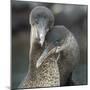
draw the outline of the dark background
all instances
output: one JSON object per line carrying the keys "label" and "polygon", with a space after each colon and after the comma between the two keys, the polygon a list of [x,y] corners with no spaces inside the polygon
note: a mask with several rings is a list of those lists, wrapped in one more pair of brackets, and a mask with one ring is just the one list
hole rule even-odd
{"label": "dark background", "polygon": [[55,25],[63,25],[69,29],[74,35],[76,38],[80,48],[80,61],[78,66],[76,66],[75,70],[74,70],[72,75],[72,79],[77,82],[81,85],[86,85],[87,83],[87,20],[88,6],[86,5],[73,5],[65,4],[49,3],[31,2],[22,1],[18,1],[12,0],[11,3],[11,26],[12,44],[12,63],[12,80],[11,78],[12,84],[12,88],[16,88],[20,83],[22,79],[23,79],[27,72],[28,68],[29,51],[30,39],[30,30],[29,19],[29,15],[31,11],[34,7],[42,5],[47,7],[53,12],[55,19]]}

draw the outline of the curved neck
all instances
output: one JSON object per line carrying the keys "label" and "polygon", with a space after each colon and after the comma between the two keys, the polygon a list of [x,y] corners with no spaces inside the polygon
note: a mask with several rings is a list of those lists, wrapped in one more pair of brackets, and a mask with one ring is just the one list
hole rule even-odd
{"label": "curved neck", "polygon": [[29,58],[29,67],[28,72],[30,75],[30,76],[32,79],[35,78],[37,68],[36,67],[36,62],[40,56],[43,50],[40,45],[36,39],[35,32],[34,30],[31,30],[30,44]]}

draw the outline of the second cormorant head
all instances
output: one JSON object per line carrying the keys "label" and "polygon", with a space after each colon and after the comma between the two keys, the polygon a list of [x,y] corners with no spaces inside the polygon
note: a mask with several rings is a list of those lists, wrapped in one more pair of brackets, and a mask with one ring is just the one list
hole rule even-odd
{"label": "second cormorant head", "polygon": [[41,44],[41,47],[43,45],[45,38],[46,35],[50,28],[53,26],[54,22],[54,17],[51,11],[47,8],[43,6],[37,6],[39,7],[35,7],[32,11],[30,15],[30,19],[31,29],[33,32],[35,36],[36,41]]}

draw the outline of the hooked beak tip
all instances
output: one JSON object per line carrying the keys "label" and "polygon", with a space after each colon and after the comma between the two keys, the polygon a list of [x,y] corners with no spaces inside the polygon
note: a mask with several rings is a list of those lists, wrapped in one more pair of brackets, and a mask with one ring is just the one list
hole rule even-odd
{"label": "hooked beak tip", "polygon": [[39,68],[40,66],[40,64],[38,63],[36,63],[36,68]]}
{"label": "hooked beak tip", "polygon": [[41,47],[43,46],[44,41],[40,41]]}

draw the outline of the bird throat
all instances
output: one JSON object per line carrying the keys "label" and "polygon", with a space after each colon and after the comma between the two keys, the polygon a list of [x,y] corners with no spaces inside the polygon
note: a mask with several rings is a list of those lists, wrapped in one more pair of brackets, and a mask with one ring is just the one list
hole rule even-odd
{"label": "bird throat", "polygon": [[37,42],[39,41],[36,41],[35,37],[34,39],[34,34],[33,36],[31,35],[30,49],[29,58],[29,70],[31,79],[34,80],[36,79],[37,70],[36,65],[36,63],[38,59],[43,51],[43,47],[41,47],[41,45]]}

